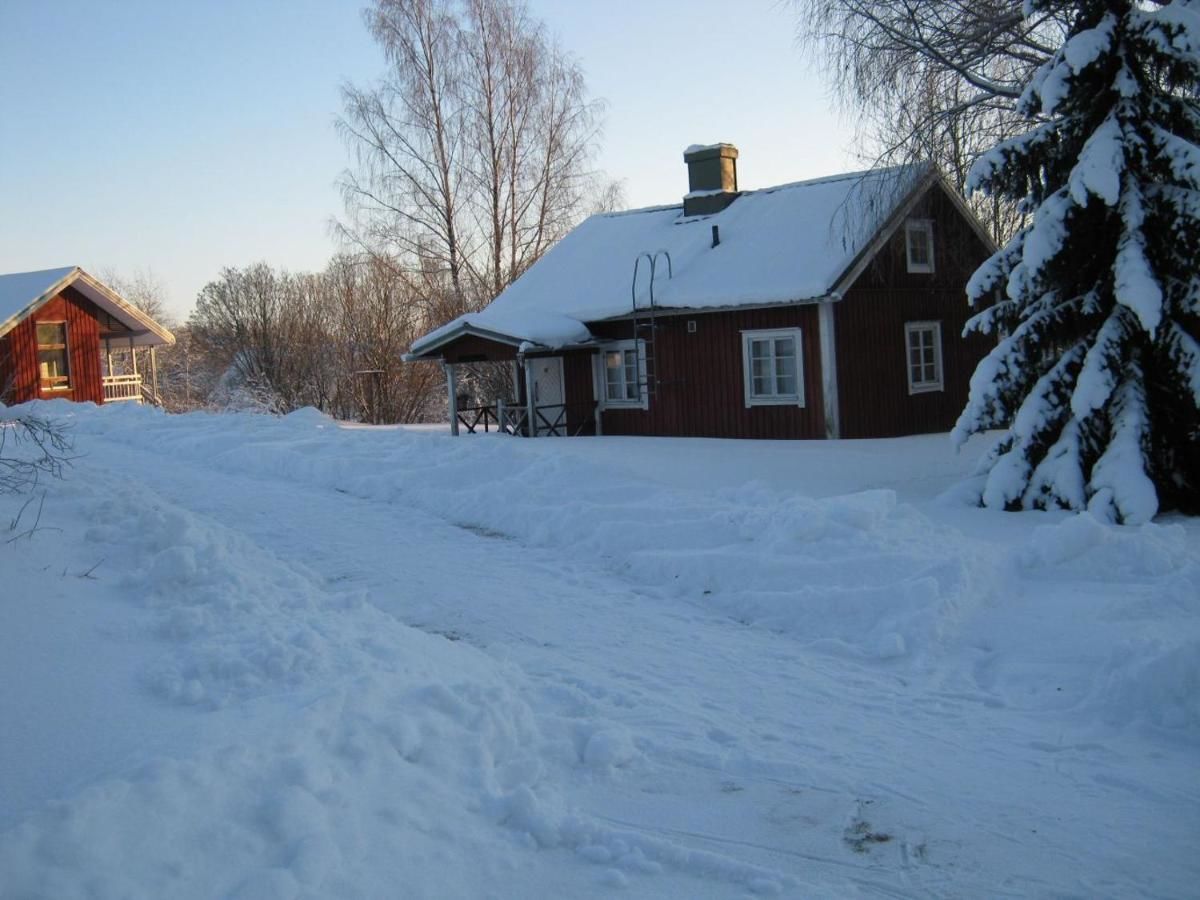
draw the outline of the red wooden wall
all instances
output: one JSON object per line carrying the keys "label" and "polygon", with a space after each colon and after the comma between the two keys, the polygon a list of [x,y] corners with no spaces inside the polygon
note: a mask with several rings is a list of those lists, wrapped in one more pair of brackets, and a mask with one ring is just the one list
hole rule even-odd
{"label": "red wooden wall", "polygon": [[[0,386],[12,382],[7,402],[18,403],[36,399],[62,398],[79,401],[103,402],[103,393],[99,329],[96,306],[72,288],[67,288],[63,293],[44,304],[35,313],[18,323],[6,337],[0,355],[8,361],[0,374]],[[67,323],[70,381],[70,390],[42,391],[38,374],[36,326],[38,322],[63,322]]]}
{"label": "red wooden wall", "polygon": [[[966,300],[965,283],[990,252],[942,191],[936,189],[925,196],[910,216],[933,220],[934,273],[908,273],[903,224],[834,309],[841,437],[848,438],[887,437],[950,430],[965,405],[970,378],[978,361],[989,351],[990,340],[977,335],[965,340],[960,337],[965,323],[974,312]],[[944,390],[910,395],[908,391],[905,322],[938,321],[941,327]]]}
{"label": "red wooden wall", "polygon": [[14,402],[14,394],[11,382],[14,373],[11,358],[11,352],[9,346],[9,337],[0,337],[0,402],[7,403]]}
{"label": "red wooden wall", "polygon": [[[817,307],[813,305],[659,316],[653,349],[658,385],[647,409],[610,409],[603,411],[602,424],[604,434],[623,434],[776,439],[825,437]],[[805,406],[745,406],[741,331],[795,327],[802,329]],[[593,333],[602,339],[632,338],[630,322],[588,323]],[[592,397],[592,372],[589,366],[582,374],[572,369],[568,375],[569,400],[585,391]],[[696,322],[696,332],[687,332],[688,320]]]}

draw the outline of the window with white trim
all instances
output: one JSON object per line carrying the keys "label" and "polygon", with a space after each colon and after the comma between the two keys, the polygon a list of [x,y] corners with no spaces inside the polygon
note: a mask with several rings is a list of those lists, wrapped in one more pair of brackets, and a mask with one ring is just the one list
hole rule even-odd
{"label": "window with white trim", "polygon": [[742,332],[745,402],[747,407],[759,405],[805,405],[803,377],[801,329],[776,329],[770,330]]}
{"label": "window with white trim", "polygon": [[67,335],[67,324],[63,322],[37,322],[36,329],[38,366],[40,385],[43,390],[70,390],[69,353]]}
{"label": "window with white trim", "polygon": [[911,273],[932,273],[934,269],[933,224],[931,220],[920,220],[912,219],[906,221],[905,226],[907,271]]}
{"label": "window with white trim", "polygon": [[940,322],[906,322],[905,329],[909,394],[944,390],[942,361],[942,348]]}
{"label": "window with white trim", "polygon": [[629,340],[607,345],[601,354],[599,364],[600,393],[603,405],[607,407],[641,407],[645,405],[643,388],[645,368],[644,354],[637,341]]}

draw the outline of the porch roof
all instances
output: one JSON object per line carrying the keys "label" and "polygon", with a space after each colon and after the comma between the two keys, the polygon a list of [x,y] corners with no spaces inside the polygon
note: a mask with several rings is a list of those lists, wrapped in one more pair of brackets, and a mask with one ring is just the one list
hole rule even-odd
{"label": "porch roof", "polygon": [[[402,356],[406,362],[435,358],[438,351],[454,341],[470,335],[514,347],[520,352],[531,352],[589,344],[594,340],[589,330],[580,322],[569,317],[552,314],[545,316],[522,316],[489,315],[485,312],[466,314],[429,333],[413,343],[410,352]],[[537,340],[530,338],[532,334],[539,335]]]}
{"label": "porch roof", "polygon": [[5,335],[22,320],[69,287],[73,287],[104,311],[131,330],[129,336],[135,346],[154,346],[175,343],[172,333],[98,280],[77,266],[52,269],[0,275],[0,338]]}

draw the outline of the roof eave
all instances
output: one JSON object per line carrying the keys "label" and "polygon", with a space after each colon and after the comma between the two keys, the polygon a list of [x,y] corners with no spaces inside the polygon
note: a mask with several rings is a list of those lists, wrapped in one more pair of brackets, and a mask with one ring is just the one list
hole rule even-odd
{"label": "roof eave", "polygon": [[[804,298],[791,297],[778,300],[763,300],[741,303],[733,303],[720,305],[663,307],[655,307],[654,316],[704,315],[702,314],[749,310],[788,306],[815,305],[833,298],[832,292]],[[617,322],[646,317],[647,313],[644,308],[637,313],[629,312],[607,317],[584,320],[585,326],[592,322]]]}
{"label": "roof eave", "polygon": [[153,346],[159,344],[174,345],[176,341],[172,332],[162,326],[147,314],[123,298],[114,291],[78,267],[72,283],[81,283],[86,287],[85,295],[93,293],[97,296],[88,296],[102,308],[108,303],[118,311],[117,318],[122,319],[126,325],[130,325],[129,321],[124,321],[124,316],[142,326],[140,333],[153,335],[158,341],[146,341],[144,345]]}

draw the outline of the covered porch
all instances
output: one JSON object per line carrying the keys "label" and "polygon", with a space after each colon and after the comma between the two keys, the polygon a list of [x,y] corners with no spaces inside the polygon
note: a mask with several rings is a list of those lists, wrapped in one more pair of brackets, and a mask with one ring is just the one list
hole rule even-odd
{"label": "covered porch", "polygon": [[159,393],[156,347],[163,342],[151,330],[132,328],[110,315],[102,315],[100,321],[100,335],[101,379],[104,403],[128,403],[162,405]]}
{"label": "covered porch", "polygon": [[463,325],[418,346],[403,358],[408,362],[422,361],[441,364],[446,380],[448,418],[452,435],[499,432],[522,437],[559,437],[601,433],[600,413],[592,383],[592,360],[597,347],[590,342],[555,348],[541,347],[519,337]]}

